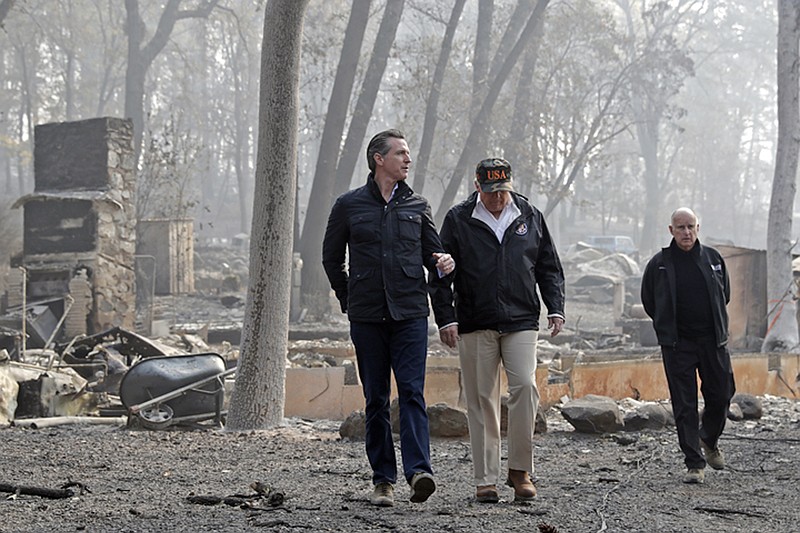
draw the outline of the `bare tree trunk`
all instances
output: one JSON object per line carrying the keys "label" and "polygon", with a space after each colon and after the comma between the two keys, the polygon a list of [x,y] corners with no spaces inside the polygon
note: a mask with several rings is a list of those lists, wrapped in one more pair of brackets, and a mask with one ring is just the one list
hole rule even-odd
{"label": "bare tree trunk", "polygon": [[[501,34],[502,36],[489,66],[488,79],[492,79],[495,77],[502,66],[505,58],[509,53],[519,38],[521,32],[525,26],[528,15],[534,7],[535,0],[518,0],[513,12],[505,29]],[[537,31],[541,32],[541,21]]]}
{"label": "bare tree trunk", "polygon": [[250,278],[235,389],[231,401],[225,429],[233,431],[263,429],[280,425],[283,420],[285,394],[285,375],[292,262],[293,218],[297,186],[296,176],[299,100],[299,69],[303,20],[309,0],[270,0],[266,6],[262,50],[258,153],[256,167],[254,208],[250,250]]}
{"label": "bare tree trunk", "polygon": [[523,51],[534,34],[537,25],[543,16],[549,0],[538,0],[536,5],[518,39],[498,70],[497,75],[493,78],[488,92],[475,119],[472,123],[467,139],[460,155],[452,176],[445,190],[435,216],[436,223],[440,225],[455,198],[456,194],[463,182],[475,153],[479,148],[479,141],[488,122],[489,117],[504,84]]}
{"label": "bare tree trunk", "polygon": [[[491,61],[486,67],[476,64],[475,67],[480,69],[483,83],[474,87],[470,119],[474,121],[486,96],[490,81],[496,78],[504,64],[504,60],[509,54],[518,40],[533,7],[534,0],[518,0],[514,10],[504,31],[500,32],[501,37]],[[486,18],[488,25],[483,24],[479,13],[478,34],[475,42],[482,41],[480,47],[491,48],[491,39],[483,35],[492,25],[493,13],[487,13]],[[473,145],[478,150],[485,145],[489,128],[482,128],[473,139]],[[534,32],[540,33],[543,25],[541,18]],[[531,40],[532,36],[525,39]],[[476,43],[476,55],[478,46]]]}
{"label": "bare tree trunk", "polygon": [[15,0],[2,0],[0,3],[0,27],[2,27],[4,20],[13,6]]}
{"label": "bare tree trunk", "polygon": [[327,111],[307,210],[306,221],[299,247],[305,266],[303,273],[301,291],[303,303],[313,315],[323,314],[327,309],[329,285],[322,268],[321,247],[325,226],[324,219],[331,206],[335,175],[343,133],[366,27],[369,19],[369,11],[371,0],[353,0],[352,6]]}
{"label": "bare tree trunk", "polygon": [[779,19],[777,56],[778,134],[775,171],[769,213],[767,237],[767,296],[768,302],[767,333],[762,346],[762,352],[779,351],[798,351],[798,331],[795,310],[791,249],[792,216],[796,190],[798,155],[800,151],[800,105],[798,100],[800,89],[800,77],[798,67],[800,60],[800,0],[778,0]]}
{"label": "bare tree trunk", "polygon": [[445,72],[449,59],[455,34],[466,0],[457,0],[454,4],[441,46],[439,57],[436,64],[427,101],[422,134],[414,173],[413,190],[419,194],[423,193],[430,156],[432,150],[437,122],[438,104]]}
{"label": "bare tree trunk", "polygon": [[636,123],[637,138],[644,162],[645,210],[640,249],[648,255],[657,247],[657,241],[656,229],[661,218],[659,208],[662,202],[658,156],[659,143],[658,138],[658,122],[649,120],[639,113],[640,121]]}
{"label": "bare tree trunk", "polygon": [[220,0],[205,0],[194,10],[179,10],[182,0],[168,0],[161,15],[155,32],[150,41],[143,45],[146,28],[139,11],[139,0],[125,0],[126,16],[126,32],[128,40],[127,65],[125,87],[125,116],[132,120],[134,128],[134,149],[135,159],[138,163],[144,128],[144,89],[147,72],[153,61],[166,45],[176,22],[181,19],[190,18],[206,18]]}
{"label": "bare tree trunk", "polygon": [[250,213],[253,203],[249,204],[251,187],[248,156],[250,152],[249,117],[244,101],[245,92],[241,82],[241,71],[232,73],[235,80],[234,87],[234,105],[235,113],[233,118],[236,143],[234,155],[235,159],[234,164],[238,187],[238,203],[240,211],[239,226],[241,232],[246,234],[252,221]]}
{"label": "bare tree trunk", "polygon": [[252,122],[249,102],[247,96],[251,92],[249,69],[248,53],[244,46],[230,43],[228,55],[233,67],[232,72],[232,79],[234,91],[234,103],[233,128],[235,139],[233,164],[237,180],[238,202],[240,212],[239,221],[239,231],[247,234],[252,223],[251,212],[253,207],[252,198],[252,182],[250,168],[251,141],[250,128]]}
{"label": "bare tree trunk", "polygon": [[64,89],[65,111],[65,117],[67,121],[75,120],[75,98],[74,94],[75,84],[75,53],[72,49],[66,51],[67,59],[65,76],[64,77],[65,85]]}
{"label": "bare tree trunk", "polygon": [[[22,77],[22,101],[17,118],[18,124],[18,141],[20,146],[24,146],[34,139],[34,130],[36,122],[34,115],[34,105],[33,101],[37,93],[35,72],[37,71],[38,55],[35,48],[29,55],[24,45],[20,44],[17,49]],[[19,194],[27,193],[26,179],[32,166],[27,163],[24,153],[17,152],[17,171]],[[31,189],[35,185],[31,179]]]}
{"label": "bare tree trunk", "polygon": [[470,110],[470,120],[474,120],[485,97],[489,76],[489,58],[491,47],[492,27],[494,11],[494,0],[478,0],[478,14],[475,44],[473,55],[473,73],[472,92]]}
{"label": "bare tree trunk", "polygon": [[[671,80],[666,76],[653,84],[652,75],[644,71],[645,76],[632,85],[631,100],[636,127],[637,138],[644,163],[645,208],[640,246],[640,251],[644,254],[648,254],[658,248],[657,230],[663,215],[660,211],[664,198],[662,192],[667,188],[668,174],[663,171],[663,161],[670,159],[661,154],[662,145],[660,136],[670,98],[676,94],[686,77],[693,74],[693,69],[682,67],[671,74]],[[645,49],[652,47],[658,50],[660,39],[665,35],[675,36],[675,29],[684,15],[691,11],[671,8],[669,3],[664,3],[661,15],[649,21],[645,33],[647,38]],[[635,28],[633,9],[633,5],[645,6],[631,0],[615,0],[616,4],[623,10],[628,30],[629,52],[631,61],[643,52],[637,51],[636,40],[637,32]],[[660,60],[665,61],[669,58],[662,55]]]}
{"label": "bare tree trunk", "polygon": [[[393,0],[388,2],[378,31],[378,35],[362,86],[362,89],[356,104],[340,159],[336,169],[336,178],[333,199],[349,190],[358,157],[362,155],[362,147],[366,133],[391,49],[394,43],[397,30],[403,13],[405,0]],[[328,210],[322,213],[322,226],[324,229]]]}
{"label": "bare tree trunk", "polygon": [[535,164],[539,158],[538,149],[539,145],[535,140],[531,141],[527,138],[529,127],[533,132],[537,130],[537,122],[536,113],[533,109],[531,94],[534,73],[538,59],[543,30],[543,24],[538,24],[531,42],[525,53],[515,96],[513,113],[506,143],[505,158],[511,163],[516,176],[523,176],[528,177],[515,184],[523,194],[533,197],[530,193],[535,182]]}
{"label": "bare tree trunk", "polygon": [[[362,146],[389,56],[404,7],[404,0],[393,0],[387,3],[361,89],[350,123],[347,136],[335,172],[334,188],[325,205],[316,210],[308,209],[303,232],[303,259],[302,292],[304,301],[313,316],[329,311],[328,297],[330,286],[322,266],[321,255],[323,235],[332,200],[345,192],[349,189],[358,157],[362,154]],[[316,308],[309,307],[316,304]]]}

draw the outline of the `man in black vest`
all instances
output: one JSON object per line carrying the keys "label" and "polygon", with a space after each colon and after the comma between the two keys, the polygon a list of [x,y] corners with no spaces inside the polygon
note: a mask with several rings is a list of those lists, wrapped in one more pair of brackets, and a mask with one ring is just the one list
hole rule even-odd
{"label": "man in black vest", "polygon": [[[642,279],[641,298],[645,311],[651,317],[662,353],[680,445],[688,471],[682,480],[686,483],[703,483],[706,463],[714,469],[724,469],[725,459],[717,444],[725,425],[730,401],[735,391],[734,378],[728,348],[728,318],[726,306],[730,298],[729,278],[723,258],[715,249],[702,245],[698,240],[699,225],[697,216],[691,209],[683,207],[672,213],[669,230],[673,238],[669,246],[662,249],[648,262]],[[698,413],[697,377],[698,373],[705,405],[701,421]]]}

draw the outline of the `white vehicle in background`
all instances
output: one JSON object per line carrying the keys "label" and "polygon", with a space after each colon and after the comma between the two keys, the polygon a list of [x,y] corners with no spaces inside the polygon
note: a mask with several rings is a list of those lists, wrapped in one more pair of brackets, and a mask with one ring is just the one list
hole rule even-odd
{"label": "white vehicle in background", "polygon": [[614,253],[620,253],[632,256],[636,255],[638,251],[633,241],[630,237],[622,235],[604,235],[602,236],[589,236],[584,242],[592,247],[608,251]]}

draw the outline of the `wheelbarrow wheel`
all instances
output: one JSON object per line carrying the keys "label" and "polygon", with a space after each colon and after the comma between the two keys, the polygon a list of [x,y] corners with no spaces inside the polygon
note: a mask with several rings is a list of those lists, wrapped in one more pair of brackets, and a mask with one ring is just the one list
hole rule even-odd
{"label": "wheelbarrow wheel", "polygon": [[174,413],[171,407],[165,404],[163,405],[157,405],[143,410],[138,413],[138,416],[143,427],[150,429],[162,429],[168,427],[172,422]]}

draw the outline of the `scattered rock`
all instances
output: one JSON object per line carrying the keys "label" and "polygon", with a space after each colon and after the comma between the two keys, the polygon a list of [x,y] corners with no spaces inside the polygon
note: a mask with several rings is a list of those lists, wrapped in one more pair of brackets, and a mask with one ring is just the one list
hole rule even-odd
{"label": "scattered rock", "polygon": [[635,435],[625,434],[619,434],[617,435],[613,435],[613,440],[622,446],[627,446],[635,443],[639,440]]}
{"label": "scattered rock", "polygon": [[735,403],[731,403],[728,410],[727,417],[729,420],[736,421],[740,421],[744,419],[744,415],[743,414],[742,409],[739,405]]}
{"label": "scattered rock", "polygon": [[637,406],[633,411],[627,412],[624,416],[624,429],[627,431],[639,431],[645,429],[654,429],[658,430],[670,425],[674,425],[674,418],[670,408],[662,404],[653,402],[649,402]]}
{"label": "scattered rock", "polygon": [[[469,433],[466,412],[460,409],[451,407],[444,403],[438,403],[436,404],[427,406],[430,433],[431,437],[457,437],[468,436]],[[400,433],[399,401],[395,397],[390,406],[390,416],[392,427],[392,431],[396,434]]]}
{"label": "scattered rock", "polygon": [[431,437],[464,437],[469,435],[467,416],[465,411],[451,407],[444,403],[438,403],[427,407],[430,432]]}
{"label": "scattered rock", "polygon": [[365,440],[365,421],[366,419],[364,410],[357,410],[350,413],[340,426],[339,431],[340,436],[345,439],[356,440]]}
{"label": "scattered rock", "polygon": [[760,419],[763,415],[763,405],[761,399],[751,394],[738,393],[734,395],[731,401],[732,404],[737,404],[741,409],[744,419]]}
{"label": "scattered rock", "polygon": [[561,412],[564,417],[578,432],[589,433],[603,433],[620,431],[624,426],[622,415],[615,401],[607,396],[588,395],[582,398],[570,401],[562,407]]}

